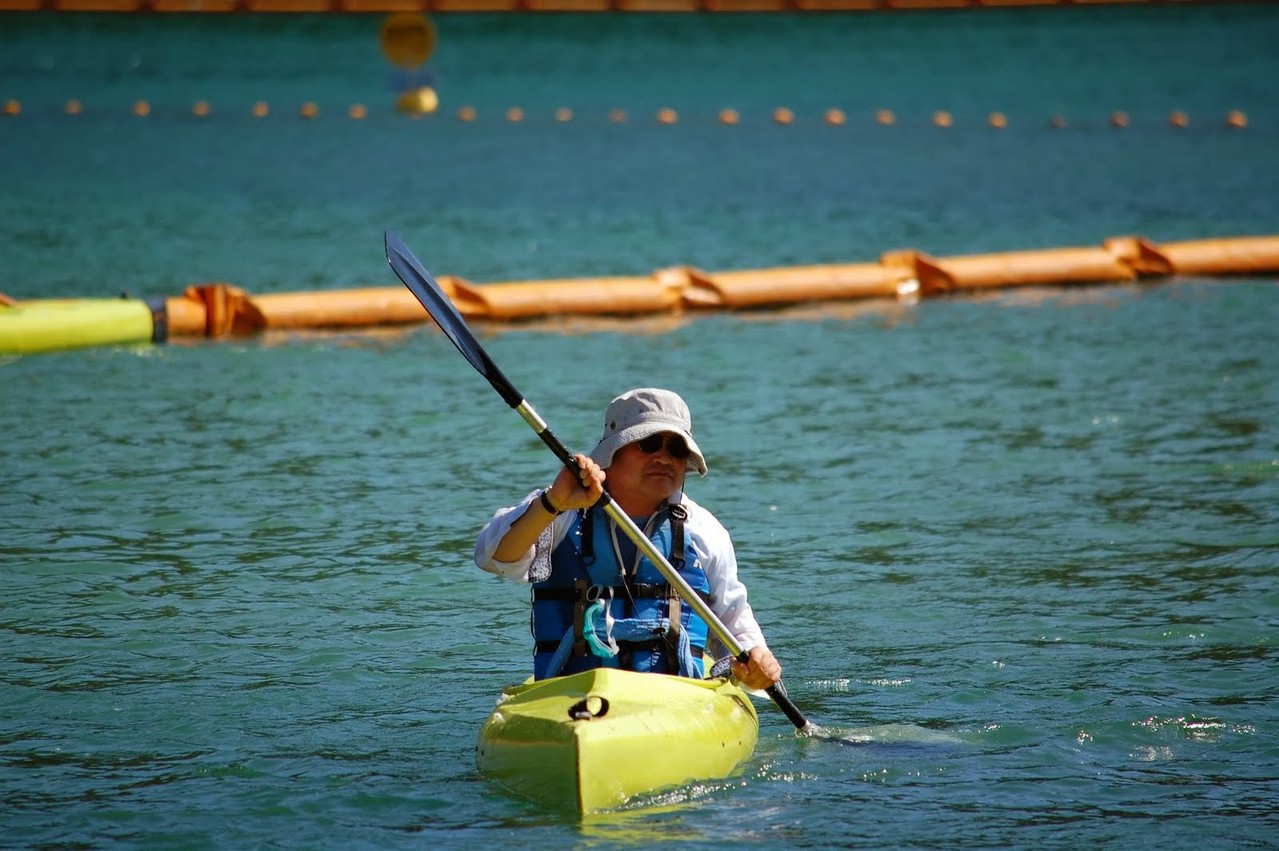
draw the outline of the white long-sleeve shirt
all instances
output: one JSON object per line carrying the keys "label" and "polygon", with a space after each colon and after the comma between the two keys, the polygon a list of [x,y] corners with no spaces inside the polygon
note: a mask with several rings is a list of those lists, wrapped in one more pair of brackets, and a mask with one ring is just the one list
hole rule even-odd
{"label": "white long-sleeve shirt", "polygon": [[[671,501],[680,500],[689,513],[684,526],[687,544],[693,548],[707,576],[711,598],[710,607],[744,650],[766,645],[762,632],[748,601],[747,589],[739,579],[735,550],[728,532],[712,514],[680,492]],[[519,582],[530,582],[530,572],[535,564],[549,564],[550,555],[563,539],[570,527],[575,511],[555,517],[547,532],[515,562],[502,562],[494,559],[494,553],[512,525],[541,493],[536,489],[517,505],[499,509],[478,535],[475,550],[475,562],[484,571]]]}

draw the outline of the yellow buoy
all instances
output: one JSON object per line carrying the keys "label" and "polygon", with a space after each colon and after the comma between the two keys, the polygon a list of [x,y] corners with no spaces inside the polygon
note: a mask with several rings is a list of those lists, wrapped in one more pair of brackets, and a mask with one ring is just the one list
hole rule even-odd
{"label": "yellow buoy", "polygon": [[416,116],[435,112],[439,105],[438,96],[434,89],[429,86],[422,86],[418,88],[404,92],[397,98],[396,105],[397,110]]}
{"label": "yellow buoy", "polygon": [[414,69],[425,63],[434,51],[437,40],[437,35],[434,25],[426,16],[416,13],[404,12],[389,15],[382,25],[380,32],[380,43],[384,55],[392,64],[404,69]]}

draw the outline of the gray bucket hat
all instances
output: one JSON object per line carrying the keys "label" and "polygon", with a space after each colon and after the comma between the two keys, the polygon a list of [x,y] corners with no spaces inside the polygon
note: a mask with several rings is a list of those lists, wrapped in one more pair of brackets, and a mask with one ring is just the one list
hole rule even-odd
{"label": "gray bucket hat", "polygon": [[707,472],[707,465],[700,449],[692,436],[691,416],[687,405],[679,395],[669,390],[654,388],[638,388],[626,392],[612,400],[605,413],[603,434],[599,443],[590,455],[595,462],[606,468],[611,464],[615,453],[624,446],[654,434],[668,432],[680,435],[687,442],[690,452],[689,465],[704,477]]}

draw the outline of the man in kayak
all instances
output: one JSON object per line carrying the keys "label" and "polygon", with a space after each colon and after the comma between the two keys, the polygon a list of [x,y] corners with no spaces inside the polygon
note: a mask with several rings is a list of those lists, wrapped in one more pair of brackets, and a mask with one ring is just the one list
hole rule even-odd
{"label": "man in kayak", "polygon": [[[763,689],[781,681],[781,666],[767,647],[738,575],[735,551],[728,532],[713,515],[682,493],[689,467],[705,476],[707,464],[692,435],[691,416],[683,398],[669,390],[641,387],[616,397],[606,409],[602,439],[589,455],[577,454],[580,475],[563,467],[550,487],[533,491],[520,504],[500,509],[479,534],[474,558],[482,570],[533,585],[534,677],[540,679],[602,666],[703,677],[703,653],[716,641],[707,626],[604,511],[593,507],[606,489],[714,612],[749,655],[748,663],[732,662],[732,674],[748,688]],[[710,647],[714,659],[723,648]]]}

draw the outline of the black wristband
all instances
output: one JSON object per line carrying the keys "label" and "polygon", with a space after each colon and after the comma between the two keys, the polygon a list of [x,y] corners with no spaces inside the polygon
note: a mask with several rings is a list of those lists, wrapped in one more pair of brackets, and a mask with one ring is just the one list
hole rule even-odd
{"label": "black wristband", "polygon": [[554,516],[557,516],[563,513],[561,510],[556,509],[549,499],[547,489],[542,489],[540,496],[540,502],[545,511]]}

